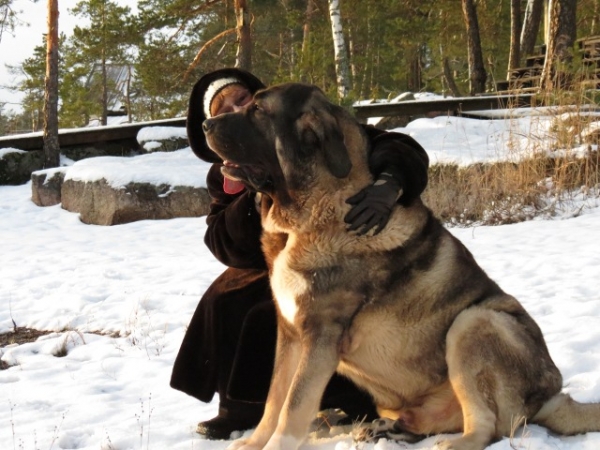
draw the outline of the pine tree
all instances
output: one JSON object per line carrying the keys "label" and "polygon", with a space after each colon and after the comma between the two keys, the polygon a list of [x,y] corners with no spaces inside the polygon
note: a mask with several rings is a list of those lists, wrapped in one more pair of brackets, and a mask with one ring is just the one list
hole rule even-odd
{"label": "pine tree", "polygon": [[47,15],[48,28],[45,79],[44,114],[44,129],[43,138],[44,144],[45,168],[51,168],[60,166],[60,150],[58,138],[58,68],[59,62],[58,51],[59,44],[58,21],[59,12],[58,9],[58,0],[48,0]]}
{"label": "pine tree", "polygon": [[0,0],[0,41],[1,43],[3,32],[11,32],[14,28],[17,18],[17,12],[13,8],[13,0]]}
{"label": "pine tree", "polygon": [[32,131],[40,131],[43,127],[43,111],[45,86],[44,82],[46,66],[46,39],[44,36],[43,45],[35,46],[32,56],[24,60],[19,71],[16,67],[9,67],[10,72],[14,73],[18,72],[25,77],[18,84],[17,89],[24,94],[22,105],[24,116],[29,117],[29,124],[28,128]]}
{"label": "pine tree", "polygon": [[470,93],[475,94],[484,92],[487,75],[484,67],[480,37],[477,13],[474,0],[462,0],[463,10],[467,31],[468,41],[467,39],[469,67]]}
{"label": "pine tree", "polygon": [[576,35],[576,10],[577,0],[551,0],[549,8],[550,12],[548,36],[544,66],[542,72],[542,85],[545,89],[550,90],[563,82],[564,73],[561,66],[566,66],[570,64],[573,55],[572,52]]}
{"label": "pine tree", "polygon": [[86,63],[90,70],[90,85],[97,83],[100,88],[101,122],[104,126],[107,122],[109,91],[112,87],[108,78],[108,65],[118,65],[131,64],[132,62],[127,51],[131,46],[139,41],[139,36],[133,32],[132,19],[130,15],[130,8],[121,6],[110,0],[82,0],[71,11],[77,16],[88,19],[91,24],[87,27],[75,27],[71,41],[78,44],[81,61]]}

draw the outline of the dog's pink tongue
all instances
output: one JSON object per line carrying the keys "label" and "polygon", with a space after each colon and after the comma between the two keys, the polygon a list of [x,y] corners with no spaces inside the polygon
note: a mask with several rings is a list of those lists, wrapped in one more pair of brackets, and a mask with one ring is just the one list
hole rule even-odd
{"label": "dog's pink tongue", "polygon": [[241,182],[229,179],[225,177],[224,179],[223,188],[226,194],[232,194],[230,195],[236,194],[240,192],[245,188],[243,184]]}

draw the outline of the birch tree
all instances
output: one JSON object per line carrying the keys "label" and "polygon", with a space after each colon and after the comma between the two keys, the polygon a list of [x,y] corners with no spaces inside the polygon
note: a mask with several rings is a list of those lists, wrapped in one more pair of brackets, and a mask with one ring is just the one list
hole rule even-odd
{"label": "birch tree", "polygon": [[58,133],[58,48],[59,44],[58,23],[58,0],[48,0],[48,17],[47,22],[48,26],[47,43],[45,84],[44,113],[44,130],[43,135],[45,163],[43,167],[48,168],[58,167],[60,163]]}
{"label": "birch tree", "polygon": [[350,88],[349,69],[349,64],[343,32],[340,9],[340,4],[339,0],[328,0],[331,25],[333,38],[337,89],[339,99],[343,100],[347,97]]}

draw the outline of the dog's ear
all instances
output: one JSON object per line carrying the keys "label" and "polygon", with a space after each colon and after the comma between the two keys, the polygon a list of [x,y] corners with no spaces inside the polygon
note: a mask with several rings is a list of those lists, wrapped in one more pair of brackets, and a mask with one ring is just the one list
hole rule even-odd
{"label": "dog's ear", "polygon": [[352,166],[344,140],[344,137],[337,122],[335,115],[328,110],[327,112],[320,109],[321,114],[316,114],[312,112],[305,113],[302,118],[304,125],[308,127],[308,131],[312,132],[318,141],[323,153],[328,170],[337,178],[346,178],[350,172]]}

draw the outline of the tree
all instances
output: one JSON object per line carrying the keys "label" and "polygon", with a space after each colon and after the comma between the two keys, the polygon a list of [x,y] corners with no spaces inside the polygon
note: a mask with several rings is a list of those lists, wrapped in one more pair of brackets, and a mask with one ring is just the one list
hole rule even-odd
{"label": "tree", "polygon": [[238,40],[238,46],[236,58],[236,67],[250,71],[252,67],[252,43],[250,29],[250,15],[246,0],[235,0],[236,29]]}
{"label": "tree", "polygon": [[90,21],[89,27],[84,28],[76,26],[73,31],[72,41],[78,44],[80,59],[86,63],[92,75],[90,81],[94,83],[94,77],[98,78],[100,87],[101,123],[106,126],[108,111],[108,96],[110,87],[107,68],[109,64],[126,64],[131,63],[127,53],[128,48],[139,41],[141,37],[135,33],[130,15],[130,8],[121,6],[110,0],[82,0],[71,10],[74,14]]}
{"label": "tree", "polygon": [[43,138],[44,144],[45,168],[59,167],[60,163],[58,132],[58,50],[59,43],[58,24],[58,0],[48,0],[48,16],[47,20],[48,26],[46,64],[44,109],[44,129]]}
{"label": "tree", "polygon": [[12,31],[14,28],[17,16],[16,11],[12,8],[13,0],[0,0],[0,41],[1,43],[3,33],[6,31]]}
{"label": "tree", "polygon": [[342,100],[347,97],[350,87],[348,56],[344,39],[339,0],[328,0],[334,48],[336,74],[338,98]]}
{"label": "tree", "polygon": [[543,14],[544,0],[528,0],[524,16],[523,25],[520,40],[520,52],[522,56],[528,55],[532,55],[535,47],[536,40],[539,30],[539,28]]}
{"label": "tree", "polygon": [[467,32],[468,58],[469,71],[470,91],[471,95],[485,92],[485,85],[487,74],[484,66],[481,45],[477,13],[474,0],[461,0],[462,4],[464,19],[466,24]]}
{"label": "tree", "polygon": [[518,68],[520,64],[520,42],[521,20],[521,9],[520,0],[511,0],[511,25],[510,48],[507,79],[510,79],[511,73],[512,70]]}
{"label": "tree", "polygon": [[23,117],[29,117],[29,126],[21,129],[27,129],[31,131],[40,131],[43,127],[43,112],[45,92],[46,50],[47,50],[46,37],[44,36],[43,41],[43,45],[35,46],[33,55],[25,59],[20,68],[9,66],[9,70],[12,74],[24,76],[16,88],[25,95],[22,101]]}
{"label": "tree", "polygon": [[562,67],[568,65],[572,59],[572,51],[576,36],[576,12],[577,0],[550,0],[549,11],[549,26],[545,60],[542,72],[542,86],[546,89],[552,89],[563,82],[564,73]]}

